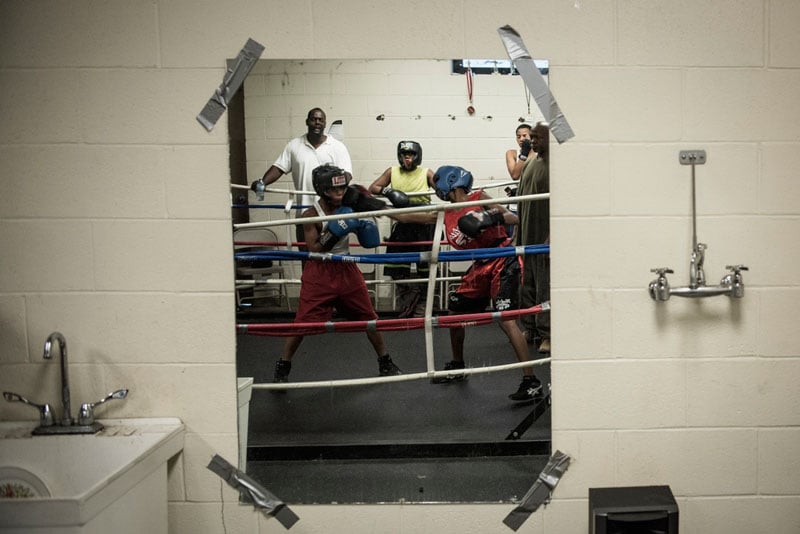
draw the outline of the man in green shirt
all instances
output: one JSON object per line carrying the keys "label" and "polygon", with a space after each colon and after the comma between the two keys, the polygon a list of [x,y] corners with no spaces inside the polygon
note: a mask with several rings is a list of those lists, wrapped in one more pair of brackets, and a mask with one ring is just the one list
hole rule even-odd
{"label": "man in green shirt", "polygon": [[[545,122],[538,122],[532,131],[531,136],[532,152],[536,152],[536,157],[527,161],[521,175],[517,196],[545,193],[549,193],[549,125]],[[526,255],[524,259],[523,284],[521,290],[521,307],[527,308],[550,300],[550,261],[549,254]],[[518,245],[549,244],[549,199],[519,203],[518,208],[519,223],[518,232]],[[526,338],[537,347],[538,352],[550,353],[550,313],[548,309],[538,314],[523,317],[522,322]]]}

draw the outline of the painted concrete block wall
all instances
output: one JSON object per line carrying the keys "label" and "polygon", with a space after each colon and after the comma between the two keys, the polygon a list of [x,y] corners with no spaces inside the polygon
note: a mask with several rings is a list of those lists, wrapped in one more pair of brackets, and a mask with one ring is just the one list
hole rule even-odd
{"label": "painted concrete block wall", "polygon": [[[265,58],[406,58],[503,57],[495,28],[509,23],[521,33],[534,55],[551,60],[551,84],[577,135],[570,143],[553,147],[553,445],[575,459],[549,505],[522,527],[523,532],[586,532],[588,487],[630,484],[671,484],[681,507],[682,533],[793,532],[800,530],[798,408],[800,341],[793,320],[800,310],[797,276],[800,191],[796,178],[800,140],[800,39],[796,31],[800,7],[794,0],[620,0],[535,2],[526,6],[501,0],[396,3],[238,0],[225,3],[188,1],[36,2],[8,0],[0,4],[0,184],[0,387],[56,403],[57,369],[41,360],[41,344],[51,330],[62,330],[70,343],[74,400],[98,398],[114,387],[131,387],[130,399],[106,407],[108,416],[181,416],[189,431],[185,453],[170,465],[170,533],[283,532],[279,524],[236,504],[236,497],[205,468],[213,453],[236,458],[235,348],[226,135],[224,123],[209,135],[193,119],[224,75],[224,64],[250,36],[266,46]],[[463,506],[302,506],[297,532],[472,532],[502,532],[507,505]],[[698,169],[698,234],[709,245],[705,272],[715,282],[729,262],[748,264],[746,298],[652,303],[645,290],[652,266],[672,266],[674,285],[687,282],[690,241],[689,167],[677,165],[677,151],[686,148],[706,148],[710,162]],[[32,418],[31,412],[3,403],[1,419]]]}
{"label": "painted concrete block wall", "polygon": [[[472,88],[475,113],[471,116],[466,109],[470,105],[466,76],[452,73],[451,61],[355,60],[344,62],[340,60],[277,62],[266,60],[256,65],[245,83],[245,106],[248,160],[248,175],[258,177],[272,164],[285,146],[287,139],[306,132],[305,120],[308,110],[319,106],[326,111],[329,124],[336,120],[343,121],[346,142],[353,162],[354,181],[369,186],[389,165],[396,164],[396,145],[402,139],[414,139],[423,146],[423,165],[435,169],[442,164],[459,164],[471,170],[481,184],[509,180],[503,157],[505,150],[514,146],[514,130],[521,122],[534,123],[543,118],[532,97],[529,104],[520,76],[475,74]],[[291,184],[291,177],[286,174],[278,184]]]}

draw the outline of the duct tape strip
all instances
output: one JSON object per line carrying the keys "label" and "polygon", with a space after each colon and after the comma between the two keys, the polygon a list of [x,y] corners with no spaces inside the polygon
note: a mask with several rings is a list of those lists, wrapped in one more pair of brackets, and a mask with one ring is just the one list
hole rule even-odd
{"label": "duct tape strip", "polygon": [[550,495],[569,466],[570,456],[556,450],[530,489],[523,498],[521,503],[504,518],[503,523],[516,532],[528,518],[543,504],[549,503]]}
{"label": "duct tape strip", "polygon": [[574,136],[574,133],[558,105],[546,82],[542,76],[531,55],[528,51],[519,33],[510,26],[506,25],[497,30],[511,60],[533,96],[541,112],[550,125],[550,130],[560,145]]}
{"label": "duct tape strip", "polygon": [[264,50],[264,46],[252,39],[248,40],[231,65],[230,62],[224,78],[222,82],[196,118],[201,125],[209,132],[211,131],[227,107],[233,97],[239,89]]}
{"label": "duct tape strip", "polygon": [[298,516],[281,500],[251,478],[234,467],[219,455],[215,455],[207,467],[240,493],[244,501],[252,504],[266,515],[274,517],[288,530],[299,520]]}

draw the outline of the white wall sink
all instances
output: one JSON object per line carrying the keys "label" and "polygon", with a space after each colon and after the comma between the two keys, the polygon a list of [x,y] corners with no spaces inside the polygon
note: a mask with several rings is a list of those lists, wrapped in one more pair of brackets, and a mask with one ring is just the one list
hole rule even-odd
{"label": "white wall sink", "polygon": [[70,435],[32,436],[31,432],[37,424],[30,422],[0,422],[0,495],[16,489],[21,494],[41,495],[34,497],[0,498],[0,532],[27,532],[36,527],[45,527],[35,532],[145,532],[152,534],[167,532],[166,461],[181,451],[184,445],[184,424],[176,418],[100,420],[106,427],[95,435]]}

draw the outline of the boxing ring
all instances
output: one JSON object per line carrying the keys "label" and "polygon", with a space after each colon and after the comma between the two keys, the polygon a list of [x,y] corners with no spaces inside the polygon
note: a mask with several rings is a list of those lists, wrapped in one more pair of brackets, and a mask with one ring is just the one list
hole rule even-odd
{"label": "boxing ring", "polygon": [[[423,329],[425,339],[426,371],[393,376],[279,383],[253,383],[253,389],[277,390],[353,386],[434,378],[452,375],[487,373],[550,363],[550,357],[508,364],[436,372],[434,367],[433,330],[437,328],[474,327],[549,310],[549,301],[527,309],[498,312],[433,316],[433,304],[436,285],[444,280],[436,274],[441,263],[549,253],[549,244],[461,250],[441,250],[442,241],[433,240],[430,252],[355,254],[341,255],[288,250],[250,251],[233,254],[237,260],[303,261],[308,260],[350,262],[366,264],[425,262],[429,264],[429,275],[427,280],[427,298],[424,318],[380,319],[373,321],[331,321],[319,323],[280,323],[236,324],[238,335],[280,336],[313,335],[328,333],[408,330]],[[445,212],[469,206],[482,206],[494,204],[513,204],[549,199],[549,193],[506,198],[496,198],[456,203],[443,203],[351,213],[235,224],[234,229],[266,227],[279,227],[290,228],[296,225],[344,219],[382,217],[400,213],[438,212],[434,234],[441,237]],[[282,209],[288,215],[294,208],[291,200],[285,204],[267,204],[274,209]],[[267,189],[267,192],[299,194],[304,192]],[[286,246],[297,245],[291,238],[291,232],[287,230]],[[267,283],[288,283],[284,280],[272,280]],[[259,244],[252,242],[240,242],[236,244]],[[445,277],[451,281],[457,277]]]}
{"label": "boxing ring", "polygon": [[[264,482],[288,502],[303,503],[325,502],[333,494],[339,502],[396,502],[399,495],[407,502],[453,500],[452,473],[465,472],[483,482],[463,485],[459,495],[468,502],[484,502],[498,494],[521,497],[530,485],[531,473],[540,473],[550,453],[549,359],[532,354],[529,362],[517,362],[505,334],[491,323],[549,310],[549,302],[526,309],[468,314],[436,314],[435,306],[450,285],[458,285],[462,276],[448,276],[449,265],[478,259],[550,252],[547,245],[449,251],[445,242],[433,240],[429,251],[388,255],[357,248],[348,256],[297,251],[295,225],[344,218],[381,217],[395,213],[438,211],[435,235],[441,236],[444,212],[464,205],[507,204],[549,198],[547,194],[454,204],[442,204],[341,215],[293,218],[299,208],[290,202],[262,204],[286,215],[278,220],[238,224],[234,228],[270,227],[284,238],[270,242],[239,241],[238,245],[276,247],[265,252],[234,252],[236,259],[298,265],[304,261],[346,261],[368,266],[391,262],[429,262],[428,276],[401,280],[365,280],[368,288],[403,283],[428,283],[424,317],[398,319],[380,313],[377,321],[335,321],[295,324],[291,312],[274,312],[266,323],[258,314],[249,322],[237,322],[237,374],[254,377],[248,433],[247,473]],[[393,376],[375,377],[373,349],[363,337],[367,330],[383,332],[389,352],[405,374]],[[533,401],[512,404],[505,396],[518,382],[520,368],[533,365],[545,388],[545,395]],[[274,360],[278,358],[285,336],[307,335],[294,359],[290,382],[277,384],[270,382]],[[450,355],[448,328],[467,327],[467,368],[455,371],[436,371]],[[429,379],[450,374],[465,374],[469,379],[451,384],[430,385]],[[263,280],[264,285],[300,285],[299,278]],[[303,192],[281,191],[292,195]]]}

